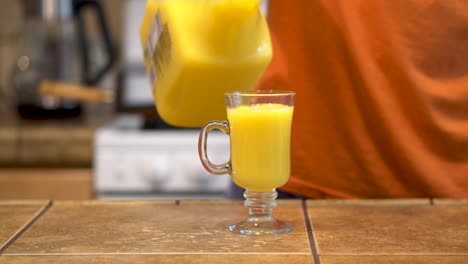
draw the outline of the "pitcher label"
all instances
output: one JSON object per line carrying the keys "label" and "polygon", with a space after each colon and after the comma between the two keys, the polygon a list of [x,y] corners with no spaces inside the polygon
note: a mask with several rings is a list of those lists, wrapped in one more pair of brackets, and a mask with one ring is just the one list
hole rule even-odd
{"label": "pitcher label", "polygon": [[150,81],[150,85],[153,87],[158,79],[163,77],[166,72],[171,59],[172,43],[171,37],[169,31],[168,24],[162,22],[160,11],[158,10],[154,19],[148,39],[146,43],[145,53],[145,57],[150,58],[147,67],[148,74]]}

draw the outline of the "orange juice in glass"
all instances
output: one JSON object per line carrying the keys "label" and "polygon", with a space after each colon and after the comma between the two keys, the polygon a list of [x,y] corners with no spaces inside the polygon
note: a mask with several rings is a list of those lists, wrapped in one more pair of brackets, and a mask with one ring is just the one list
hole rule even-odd
{"label": "orange juice in glass", "polygon": [[262,192],[269,191],[285,184],[289,178],[290,170],[290,138],[293,107],[288,105],[267,103],[248,106],[238,106],[227,111],[230,129],[231,151],[231,161],[233,169],[232,178],[237,185],[252,191]]}
{"label": "orange juice in glass", "polygon": [[[278,234],[290,232],[293,227],[289,224],[276,220],[272,215],[272,210],[276,205],[277,193],[275,189],[285,184],[290,176],[290,149],[291,127],[295,93],[286,91],[247,91],[227,93],[225,96],[227,108],[227,121],[211,121],[203,127],[200,134],[199,147],[200,158],[205,168],[213,174],[230,174],[234,182],[241,187],[247,189],[244,193],[245,200],[244,204],[249,210],[248,218],[240,223],[229,226],[231,231],[243,234]],[[214,129],[219,129],[230,136],[231,157],[229,162],[222,164],[213,164],[206,155],[207,141],[207,134]]]}

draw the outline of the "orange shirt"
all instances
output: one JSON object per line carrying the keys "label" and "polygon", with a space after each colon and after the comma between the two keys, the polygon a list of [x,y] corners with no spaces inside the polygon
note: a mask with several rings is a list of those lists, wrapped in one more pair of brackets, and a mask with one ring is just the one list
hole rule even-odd
{"label": "orange shirt", "polygon": [[464,0],[287,0],[270,0],[269,18],[274,48],[273,61],[260,84],[261,88],[297,91],[292,137],[292,175],[289,182],[281,189],[309,197],[363,198],[370,197],[468,197],[468,1]]}

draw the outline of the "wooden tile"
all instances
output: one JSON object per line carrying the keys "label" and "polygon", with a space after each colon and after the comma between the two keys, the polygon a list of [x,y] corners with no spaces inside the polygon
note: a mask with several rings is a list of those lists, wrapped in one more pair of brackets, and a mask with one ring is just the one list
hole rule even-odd
{"label": "wooden tile", "polygon": [[404,264],[457,264],[468,263],[468,256],[321,256],[321,264],[389,264],[393,263]]}
{"label": "wooden tile", "polygon": [[283,206],[287,206],[292,205],[302,206],[302,200],[300,199],[277,199],[277,202],[279,207]]}
{"label": "wooden tile", "polygon": [[363,254],[367,255],[378,254],[431,255],[458,254],[468,254],[468,207],[446,206],[428,206],[424,205],[416,206],[399,205],[365,206],[350,206],[308,206],[309,217],[311,221],[319,254],[338,254],[342,255]]}
{"label": "wooden tile", "polygon": [[295,226],[295,231],[288,234],[273,236],[249,236],[234,234],[227,230],[228,224],[242,220],[246,215],[246,209],[241,206],[237,206],[218,204],[190,204],[186,205],[162,204],[157,202],[133,203],[120,202],[119,207],[114,203],[97,201],[88,203],[55,203],[53,207],[10,247],[6,250],[4,254],[53,254],[76,253],[166,253],[176,254],[183,253],[228,253],[246,254],[273,253],[310,254],[310,250],[301,205],[280,206],[274,210],[275,215],[282,220],[290,222]]}
{"label": "wooden tile", "polygon": [[434,206],[435,205],[447,205],[464,206],[468,206],[468,199],[433,199]]}
{"label": "wooden tile", "polygon": [[216,200],[206,200],[200,199],[202,200],[194,199],[184,199],[186,200],[181,200],[178,202],[182,205],[224,205],[239,206],[243,206],[243,201],[241,200],[226,200],[228,199],[220,200],[222,199]]}
{"label": "wooden tile", "polygon": [[12,238],[21,228],[26,226],[43,207],[47,205],[47,201],[0,201],[0,252],[4,250],[2,249],[7,246],[8,240]]}
{"label": "wooden tile", "polygon": [[43,206],[48,204],[50,202],[47,200],[0,200],[0,206]]}
{"label": "wooden tile", "polygon": [[157,205],[176,205],[176,200],[112,200],[108,201],[96,200],[69,200],[65,201],[55,201],[53,205],[64,206],[78,206],[89,205],[94,206],[92,205],[100,206],[104,205],[110,207],[115,206],[113,207],[118,207],[122,206],[126,207],[131,206],[135,206],[146,205],[150,206]]}
{"label": "wooden tile", "polygon": [[53,263],[58,264],[62,263],[71,264],[80,264],[84,263],[93,264],[132,264],[136,263],[145,264],[152,264],[156,263],[160,264],[183,263],[202,264],[217,263],[226,263],[259,264],[264,263],[268,264],[273,263],[302,264],[313,264],[313,258],[309,255],[270,255],[266,254],[242,255],[230,255],[222,254],[212,255],[200,254],[196,255],[192,254],[170,255],[159,254],[157,255],[117,255],[71,256],[67,255],[53,256],[6,256],[0,257],[0,264],[48,264]]}
{"label": "wooden tile", "polygon": [[345,199],[347,200],[339,199],[319,199],[317,200],[307,200],[307,205],[312,206],[324,206],[345,205],[430,205],[430,199]]}

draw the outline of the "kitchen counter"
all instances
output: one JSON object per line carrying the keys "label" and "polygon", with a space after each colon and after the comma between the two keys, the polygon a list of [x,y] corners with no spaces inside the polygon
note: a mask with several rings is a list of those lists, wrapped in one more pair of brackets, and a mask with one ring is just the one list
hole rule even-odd
{"label": "kitchen counter", "polygon": [[0,167],[16,168],[18,167],[22,168],[26,167],[33,168],[38,167],[65,168],[88,168],[92,167],[93,154],[93,144],[95,131],[114,118],[114,116],[111,112],[112,108],[108,105],[97,105],[95,106],[89,106],[81,118],[75,118],[55,120],[27,120],[21,119],[16,116],[16,112],[0,113],[0,157]]}
{"label": "kitchen counter", "polygon": [[415,199],[417,200],[281,200],[273,213],[280,219],[292,223],[295,229],[292,233],[272,236],[248,236],[229,233],[227,224],[241,220],[246,216],[246,210],[240,201],[214,200],[148,201],[0,201],[0,264],[37,263],[228,263],[320,263],[328,264],[352,263],[468,263],[468,200]]}

